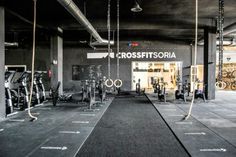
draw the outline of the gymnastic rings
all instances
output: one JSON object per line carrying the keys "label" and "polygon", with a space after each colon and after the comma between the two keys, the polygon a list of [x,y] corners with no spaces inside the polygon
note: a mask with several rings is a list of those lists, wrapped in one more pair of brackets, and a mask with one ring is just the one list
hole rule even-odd
{"label": "gymnastic rings", "polygon": [[120,88],[121,87],[123,83],[122,80],[118,79],[117,78],[114,82],[114,86],[117,88]]}
{"label": "gymnastic rings", "polygon": [[222,81],[218,81],[218,83],[217,81],[215,85],[217,89],[225,89],[227,85],[226,83]]}
{"label": "gymnastic rings", "polygon": [[114,84],[113,80],[111,79],[107,79],[105,82],[106,87],[110,87],[109,88],[113,86]]}

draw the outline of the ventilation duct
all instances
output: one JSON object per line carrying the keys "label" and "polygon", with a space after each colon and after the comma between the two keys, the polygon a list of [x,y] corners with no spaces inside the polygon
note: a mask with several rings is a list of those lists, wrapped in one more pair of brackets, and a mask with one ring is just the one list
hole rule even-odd
{"label": "ventilation duct", "polygon": [[[92,35],[96,41],[90,44],[93,45],[107,45],[109,41],[102,38],[98,33],[87,19],[80,10],[75,3],[71,0],[57,0],[75,19]],[[114,45],[114,41],[110,41],[110,44]]]}

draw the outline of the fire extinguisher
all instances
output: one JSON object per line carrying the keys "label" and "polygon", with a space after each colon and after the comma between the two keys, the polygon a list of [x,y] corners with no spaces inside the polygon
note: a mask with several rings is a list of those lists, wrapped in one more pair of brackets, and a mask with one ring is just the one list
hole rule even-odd
{"label": "fire extinguisher", "polygon": [[48,73],[48,77],[51,78],[52,76],[52,72],[49,68]]}

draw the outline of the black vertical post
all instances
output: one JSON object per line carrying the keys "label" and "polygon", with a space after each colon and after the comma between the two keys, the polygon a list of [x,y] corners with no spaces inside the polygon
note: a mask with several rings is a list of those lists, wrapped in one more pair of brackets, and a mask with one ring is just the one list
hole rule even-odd
{"label": "black vertical post", "polygon": [[5,80],[4,74],[5,76],[5,67],[4,69],[5,63],[5,49],[4,45],[5,41],[5,15],[4,7],[1,7],[0,5],[0,120],[4,119],[6,114],[5,99],[5,89],[4,84]]}
{"label": "black vertical post", "polygon": [[205,91],[206,97],[208,100],[215,99],[215,85],[216,79],[215,75],[216,69],[216,35],[215,30],[216,29],[207,27],[205,28],[204,29],[204,77]]}

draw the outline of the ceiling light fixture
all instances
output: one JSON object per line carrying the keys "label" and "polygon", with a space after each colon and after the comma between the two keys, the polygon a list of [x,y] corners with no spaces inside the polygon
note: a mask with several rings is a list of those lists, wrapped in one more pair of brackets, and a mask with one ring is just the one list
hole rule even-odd
{"label": "ceiling light fixture", "polygon": [[137,2],[136,0],[135,3],[133,7],[131,9],[132,12],[141,12],[143,10]]}

